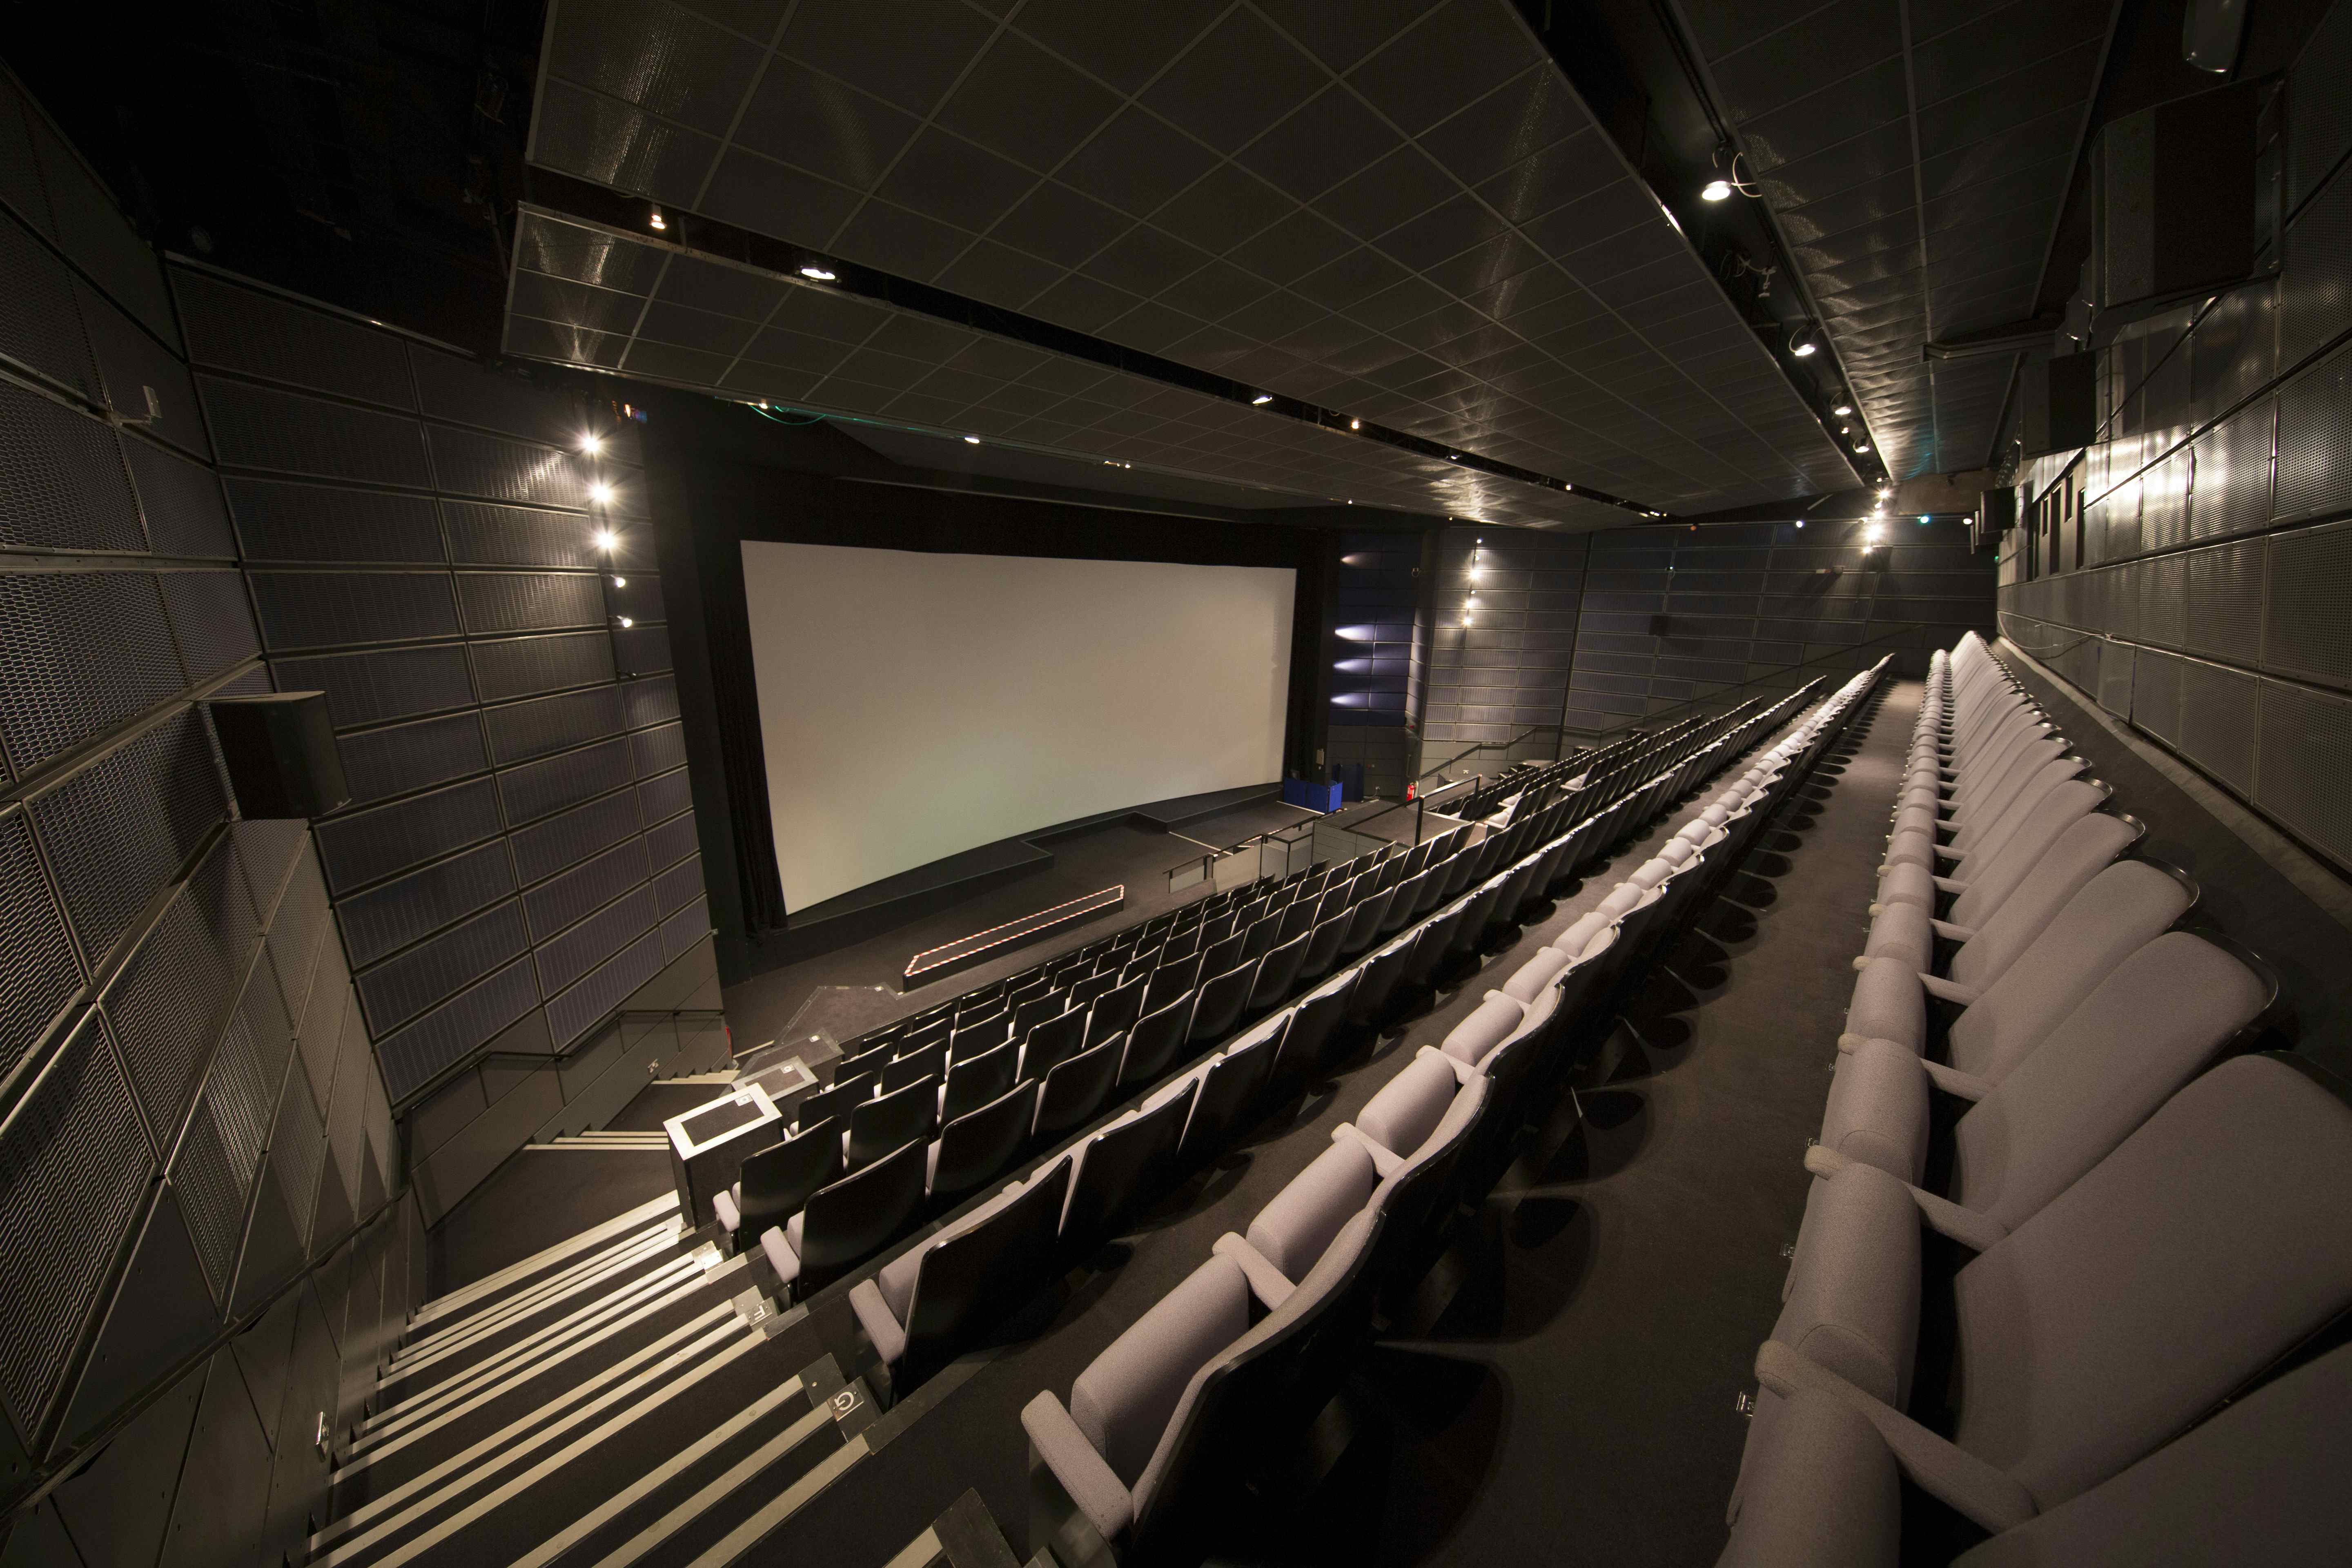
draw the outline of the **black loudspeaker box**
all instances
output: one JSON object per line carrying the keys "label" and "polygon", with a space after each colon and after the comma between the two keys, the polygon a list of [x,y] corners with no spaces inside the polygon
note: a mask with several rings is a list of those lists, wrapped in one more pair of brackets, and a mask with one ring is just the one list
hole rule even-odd
{"label": "black loudspeaker box", "polygon": [[322,691],[299,691],[213,700],[209,708],[242,816],[248,819],[320,817],[349,802],[351,794],[329,719],[326,698]]}

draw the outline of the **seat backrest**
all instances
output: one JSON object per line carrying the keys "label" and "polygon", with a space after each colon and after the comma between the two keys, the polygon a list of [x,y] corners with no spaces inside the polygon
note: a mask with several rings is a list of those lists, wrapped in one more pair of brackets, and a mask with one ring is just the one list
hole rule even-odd
{"label": "seat backrest", "polygon": [[1282,912],[1277,929],[1277,941],[1286,941],[1310,931],[1314,924],[1318,900],[1300,897],[1291,901]]}
{"label": "seat backrest", "polygon": [[1351,917],[1344,912],[1321,921],[1310,929],[1301,973],[1304,977],[1312,980],[1328,973],[1339,959],[1341,948],[1352,922]]}
{"label": "seat backrest", "polygon": [[1454,1179],[1487,1115],[1495,1088],[1487,1078],[1476,1077],[1454,1090],[1434,1127],[1416,1149],[1406,1155],[1406,1163],[1381,1180],[1367,1205],[1381,1219],[1374,1256],[1368,1266],[1374,1289],[1381,1289],[1402,1279],[1411,1257],[1433,1239],[1431,1232],[1449,1210]]}
{"label": "seat backrest", "polygon": [[908,1340],[905,1359],[920,1368],[934,1363],[971,1334],[1031,1298],[1053,1278],[1052,1262],[1060,1215],[1066,1195],[1069,1162],[1057,1161],[984,1215],[951,1227],[921,1254],[904,1321]]}
{"label": "seat backrest", "polygon": [[1171,1000],[1167,1005],[1139,1018],[1125,1036],[1129,1065],[1121,1069],[1121,1082],[1139,1083],[1157,1078],[1174,1058],[1188,1037],[1196,995],[1188,992]]}
{"label": "seat backrest", "polygon": [[1038,1086],[1034,1080],[1024,1080],[993,1100],[946,1121],[940,1133],[937,1154],[929,1180],[930,1194],[937,1197],[968,1192],[992,1178],[1011,1162],[1029,1135],[1034,1120]]}
{"label": "seat backrest", "polygon": [[943,1121],[950,1121],[1005,1093],[1018,1077],[1019,1048],[1003,1043],[983,1052],[954,1060],[947,1071],[940,1114]]}
{"label": "seat backrest", "polygon": [[1201,957],[1196,952],[1176,960],[1164,963],[1153,972],[1141,1005],[1141,1011],[1148,1015],[1196,988],[1202,968]]}
{"label": "seat backrest", "polygon": [[2189,909],[2195,894],[2181,878],[2144,861],[2126,861],[2110,866],[2088,881],[2063,908],[2028,951],[1953,1021],[1948,1035],[1951,1065],[1964,1071],[1998,1083],[2127,956],[2154,939]]}
{"label": "seat backrest", "polygon": [[959,1061],[992,1050],[1009,1041],[1013,1035],[1010,1011],[997,1011],[966,1023],[961,1022],[950,1037],[949,1054],[950,1060]]}
{"label": "seat backrest", "polygon": [[1024,1040],[1021,1076],[1040,1079],[1082,1046],[1086,1027],[1087,1009],[1071,1008],[1033,1026]]}
{"label": "seat backrest", "polygon": [[1170,1290],[1092,1361],[1073,1384],[1068,1406],[1074,1423],[1115,1474],[1130,1488],[1140,1479],[1197,1371],[1249,1331],[1251,1310],[1250,1289],[1238,1265],[1213,1256]]}
{"label": "seat backrest", "polygon": [[1381,1180],[1370,1154],[1353,1140],[1335,1140],[1261,1207],[1244,1234],[1246,1241],[1286,1279],[1295,1281],[1307,1274],[1347,1221],[1363,1209]]}
{"label": "seat backrest", "polygon": [[795,1126],[805,1129],[827,1119],[843,1125],[856,1106],[871,1097],[881,1074],[879,1062],[845,1078],[838,1077],[824,1089],[810,1093],[800,1101],[795,1113]]}
{"label": "seat backrest", "polygon": [[936,1126],[940,1082],[937,1078],[924,1078],[856,1105],[848,1117],[845,1164],[853,1172],[910,1140],[928,1142]]}
{"label": "seat backrest", "polygon": [[1013,1008],[1012,1029],[1016,1037],[1024,1035],[1038,1024],[1066,1010],[1066,997],[1057,989],[1047,986],[1018,1002]]}
{"label": "seat backrest", "polygon": [[809,1124],[782,1142],[745,1157],[740,1171],[740,1235],[754,1237],[771,1226],[779,1226],[803,1207],[813,1194],[842,1174],[843,1160],[839,1124],[828,1119]]}
{"label": "seat backrest", "polygon": [[879,1087],[882,1092],[887,1093],[921,1078],[937,1076],[944,1072],[947,1058],[946,1041],[935,1041],[924,1046],[905,1051],[890,1059],[883,1068]]}
{"label": "seat backrest", "polygon": [[1961,879],[1967,885],[1955,899],[1949,914],[1954,924],[1979,926],[2014,889],[2065,829],[2103,805],[2109,796],[2104,785],[2077,777],[2056,785],[2025,816],[2000,847],[1981,849],[1966,866]]}
{"label": "seat backrest", "polygon": [[2230,1059],[2184,1088],[2099,1163],[2012,1233],[1959,1269],[1952,1289],[1966,1387],[1953,1441],[2011,1474],[2045,1510],[2063,1502],[2149,1453],[2352,1302],[2352,1113],[2341,1089],[2304,1058],[2267,1054]]}
{"label": "seat backrest", "polygon": [[1412,951],[1408,945],[1392,945],[1377,952],[1357,967],[1353,984],[1348,994],[1344,1016],[1349,1022],[1362,1026],[1375,1026],[1388,1016],[1390,1002]]}
{"label": "seat backrest", "polygon": [[2216,945],[2187,931],[2160,935],[2124,960],[1954,1128],[1954,1199],[2014,1229],[2107,1154],[2271,1003],[2274,989],[2269,980]]}
{"label": "seat backrest", "polygon": [[1034,1131],[1039,1136],[1047,1136],[1079,1126],[1091,1117],[1106,1100],[1117,1073],[1123,1044],[1115,1038],[1070,1057],[1055,1066],[1043,1080]]}
{"label": "seat backrest", "polygon": [[1499,887],[1490,884],[1480,888],[1466,899],[1460,923],[1456,926],[1452,949],[1456,954],[1466,954],[1475,951],[1482,942],[1490,917],[1500,893]]}
{"label": "seat backrest", "polygon": [[1200,988],[1190,1030],[1190,1038],[1196,1043],[1213,1040],[1229,1031],[1240,1017],[1248,998],[1249,989],[1262,961],[1249,961],[1208,979]]}
{"label": "seat backrest", "polygon": [[1118,973],[1116,969],[1108,973],[1095,973],[1073,985],[1070,992],[1071,1005],[1091,1007],[1095,1001],[1117,986],[1118,983]]}
{"label": "seat backrest", "polygon": [[2140,837],[2141,826],[2131,818],[2095,811],[2072,824],[1970,938],[1954,954],[1946,973],[1952,981],[1980,990],[1993,982],[2039,937],[2072,897]]}
{"label": "seat backrest", "polygon": [[1181,1142],[1182,1156],[1187,1163],[1196,1163],[1223,1150],[1228,1138],[1268,1081],[1297,1015],[1284,1015],[1274,1030],[1256,1040],[1239,1043],[1221,1054],[1197,1075],[1197,1089]]}
{"label": "seat backrest", "polygon": [[1255,1014],[1279,1005],[1288,996],[1303,967],[1308,938],[1301,935],[1275,947],[1265,954],[1252,984],[1244,1011]]}
{"label": "seat backrest", "polygon": [[1409,1158],[1418,1152],[1442,1119],[1456,1090],[1460,1081],[1445,1058],[1433,1047],[1423,1047],[1411,1062],[1391,1079],[1357,1114],[1353,1123],[1360,1131],[1401,1158]]}
{"label": "seat backrest", "polygon": [[804,1280],[835,1271],[872,1253],[889,1240],[914,1215],[925,1194],[928,1143],[918,1138],[856,1169],[813,1194],[803,1211],[799,1253]]}
{"label": "seat backrest", "polygon": [[1244,932],[1240,961],[1261,957],[1276,944],[1280,929],[1279,917],[1265,915],[1248,926]]}
{"label": "seat backrest", "polygon": [[1244,952],[1249,938],[1247,931],[1235,931],[1207,948],[1202,955],[1201,973],[1205,976],[1213,976],[1225,973],[1244,961]]}
{"label": "seat backrest", "polygon": [[1087,1046],[1130,1028],[1140,1016],[1149,980],[1139,976],[1119,984],[1097,998],[1090,1006],[1085,1039]]}
{"label": "seat backrest", "polygon": [[1119,1119],[1087,1142],[1062,1223],[1063,1240],[1074,1247],[1089,1247],[1107,1237],[1115,1223],[1163,1186],[1173,1172],[1177,1147],[1197,1089],[1189,1080],[1181,1090]]}

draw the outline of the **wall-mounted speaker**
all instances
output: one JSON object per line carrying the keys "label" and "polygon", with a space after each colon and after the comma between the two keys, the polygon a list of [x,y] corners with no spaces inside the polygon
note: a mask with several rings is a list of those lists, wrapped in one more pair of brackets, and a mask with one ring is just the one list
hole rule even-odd
{"label": "wall-mounted speaker", "polygon": [[2181,52],[2184,61],[2192,68],[2225,76],[2235,68],[2243,35],[2248,0],[2189,0],[2184,8]]}
{"label": "wall-mounted speaker", "polygon": [[2086,352],[2027,362],[2021,368],[2020,383],[2021,433],[2024,456],[2034,457],[2088,446],[2096,436],[2097,354]]}
{"label": "wall-mounted speaker", "polygon": [[208,705],[241,814],[247,819],[319,817],[348,803],[351,795],[331,723],[324,691],[298,691],[214,700]]}
{"label": "wall-mounted speaker", "polygon": [[2256,136],[2259,104],[2256,83],[2242,83],[2158,105],[2112,121],[2099,132],[2093,152],[2094,212],[2093,280],[2100,310],[2158,303],[2208,288],[2245,279],[2252,271],[2256,245]]}
{"label": "wall-mounted speaker", "polygon": [[1663,637],[1670,635],[1671,617],[1664,614],[1654,614],[1650,617],[1649,635]]}

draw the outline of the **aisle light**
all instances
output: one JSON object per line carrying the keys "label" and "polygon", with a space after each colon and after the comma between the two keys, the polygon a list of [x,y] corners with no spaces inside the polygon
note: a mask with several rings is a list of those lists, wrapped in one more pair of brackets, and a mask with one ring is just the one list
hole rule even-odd
{"label": "aisle light", "polygon": [[1833,414],[1840,417],[1851,416],[1853,412],[1853,405],[1842,401],[1833,407]]}
{"label": "aisle light", "polygon": [[597,549],[609,552],[614,549],[618,542],[616,536],[611,530],[600,530],[593,535],[593,542]]}
{"label": "aisle light", "polygon": [[589,490],[589,497],[593,503],[599,504],[609,503],[614,498],[614,489],[610,484],[603,481],[592,482]]}
{"label": "aisle light", "polygon": [[625,576],[615,575],[612,580],[613,586],[617,589],[626,587],[626,580]]}
{"label": "aisle light", "polygon": [[1360,417],[1349,419],[1349,427],[1351,431],[1361,431],[1361,422]]}
{"label": "aisle light", "polygon": [[633,626],[634,623],[632,618],[625,616],[617,617],[619,626],[628,628]]}

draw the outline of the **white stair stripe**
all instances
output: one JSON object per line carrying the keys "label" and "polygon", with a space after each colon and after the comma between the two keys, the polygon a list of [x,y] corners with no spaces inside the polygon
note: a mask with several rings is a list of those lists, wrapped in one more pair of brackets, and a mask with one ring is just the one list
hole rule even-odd
{"label": "white stair stripe", "polygon": [[678,1204],[674,1193],[649,1201],[492,1274],[420,1305],[411,1318],[412,1326],[443,1317],[558,1263],[565,1258],[627,1230],[675,1213]]}
{"label": "white stair stripe", "polygon": [[[403,1382],[427,1367],[440,1363],[493,1336],[555,1307],[591,1287],[657,1261],[672,1243],[662,1239],[612,1263],[576,1282],[562,1292],[551,1294],[512,1312],[504,1312],[434,1350],[396,1363],[377,1381],[380,1388]],[[586,1306],[575,1309],[569,1316],[594,1310],[593,1299]]]}
{"label": "white stair stripe", "polygon": [[635,1234],[560,1271],[426,1333],[406,1339],[392,1354],[386,1365],[396,1366],[437,1348],[528,1302],[545,1299],[551,1293],[559,1293],[615,1261],[637,1255],[671,1237],[670,1229],[664,1226]]}

